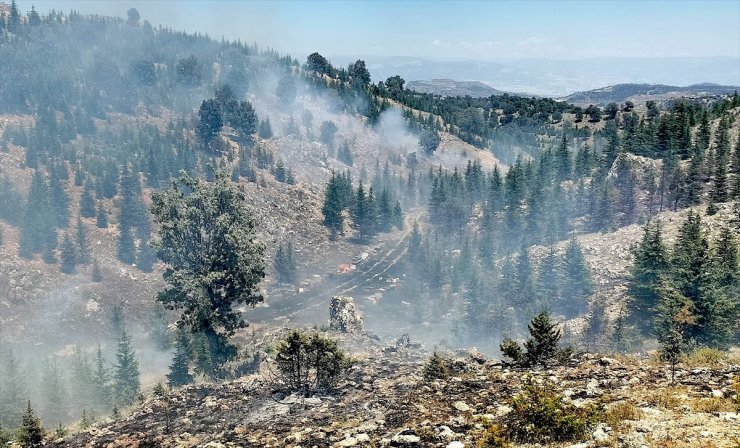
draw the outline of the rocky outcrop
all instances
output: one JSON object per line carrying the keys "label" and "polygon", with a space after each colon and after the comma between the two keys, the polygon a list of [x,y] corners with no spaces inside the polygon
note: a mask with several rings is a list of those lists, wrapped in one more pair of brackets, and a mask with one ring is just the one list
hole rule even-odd
{"label": "rocky outcrop", "polygon": [[363,318],[359,311],[357,310],[352,297],[346,296],[335,296],[331,298],[330,307],[330,319],[329,324],[330,330],[345,333],[361,334],[364,330]]}

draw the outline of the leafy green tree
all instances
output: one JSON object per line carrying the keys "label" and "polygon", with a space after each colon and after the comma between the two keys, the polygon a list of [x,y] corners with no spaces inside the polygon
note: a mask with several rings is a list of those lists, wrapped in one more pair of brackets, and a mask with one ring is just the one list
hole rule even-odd
{"label": "leafy green tree", "polygon": [[201,65],[198,60],[193,54],[187,58],[178,60],[176,67],[177,78],[179,83],[187,87],[195,87],[201,82],[202,74],[202,70]]}
{"label": "leafy green tree", "polygon": [[337,126],[331,121],[324,121],[320,126],[320,141],[326,145],[330,148],[334,148],[334,143],[335,135],[338,130]]}
{"label": "leafy green tree", "polygon": [[116,403],[121,406],[129,406],[135,402],[140,392],[140,375],[138,361],[132,343],[132,339],[124,329],[119,340],[116,356],[117,363],[115,366],[113,377]]}
{"label": "leafy green tree", "polygon": [[305,65],[305,70],[311,72],[316,72],[317,74],[326,75],[332,77],[336,75],[334,68],[328,60],[317,52],[314,52],[307,57],[307,61]]}
{"label": "leafy green tree", "polygon": [[425,154],[431,155],[437,149],[439,145],[441,140],[439,134],[436,130],[425,130],[420,133],[419,139],[419,147],[423,150]]}
{"label": "leafy green tree", "polygon": [[371,79],[369,71],[367,70],[365,62],[362,60],[357,60],[356,62],[348,65],[347,72],[351,79],[351,83],[355,86],[362,87],[366,86],[370,83]]}
{"label": "leafy green tree", "polygon": [[264,246],[256,240],[255,224],[244,193],[229,177],[225,171],[217,171],[214,182],[204,182],[185,173],[177,179],[169,190],[155,192],[151,209],[159,225],[159,234],[152,242],[159,258],[167,265],[163,277],[167,286],[156,298],[170,309],[182,310],[181,320],[195,333],[203,333],[207,338],[212,357],[219,366],[233,357],[237,349],[227,341],[237,329],[246,325],[240,313],[233,309],[234,305],[254,305],[264,300],[257,286],[264,276]]}
{"label": "leafy green tree", "polygon": [[331,389],[336,383],[342,374],[349,366],[351,362],[347,355],[339,347],[337,341],[324,337],[317,333],[310,335],[305,335],[295,330],[281,343],[276,355],[276,359],[279,377],[284,386],[291,390],[306,392]]}

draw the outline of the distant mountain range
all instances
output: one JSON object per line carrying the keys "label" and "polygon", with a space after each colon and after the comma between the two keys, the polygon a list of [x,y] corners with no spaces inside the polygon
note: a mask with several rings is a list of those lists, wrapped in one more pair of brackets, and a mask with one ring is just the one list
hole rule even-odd
{"label": "distant mountain range", "polygon": [[683,87],[660,84],[619,84],[576,93],[560,98],[570,103],[579,104],[604,104],[612,102],[621,103],[630,100],[636,103],[642,102],[652,99],[657,100],[683,96],[699,97],[715,95],[731,94],[740,90],[739,86],[731,86],[708,83],[701,83]]}
{"label": "distant mountain range", "polygon": [[452,97],[457,96],[486,97],[493,95],[501,95],[505,92],[496,89],[480,81],[459,81],[448,79],[433,79],[431,80],[425,80],[409,81],[405,86],[410,90],[422,93],[429,93]]}
{"label": "distant mountain range", "polygon": [[363,55],[329,56],[330,61],[337,66],[345,66],[359,59],[364,59],[375,83],[390,76],[399,75],[407,81],[437,79],[476,80],[505,92],[526,92],[532,95],[556,97],[564,97],[577,92],[628,83],[652,83],[679,86],[695,85],[699,83],[708,82],[724,85],[740,85],[740,57],[626,58],[599,58],[572,60],[525,59],[491,60],[431,59],[398,56],[394,57]]}

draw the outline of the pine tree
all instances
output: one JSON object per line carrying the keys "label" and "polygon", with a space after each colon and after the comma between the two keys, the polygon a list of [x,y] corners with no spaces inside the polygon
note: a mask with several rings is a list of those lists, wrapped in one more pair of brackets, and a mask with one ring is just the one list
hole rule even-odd
{"label": "pine tree", "polygon": [[630,278],[628,282],[628,294],[630,298],[628,309],[630,316],[630,321],[636,323],[644,332],[651,329],[655,310],[659,301],[659,287],[661,283],[669,274],[669,264],[667,252],[663,242],[661,221],[656,220],[645,225],[642,239],[638,246],[633,250],[634,262],[630,270]]}
{"label": "pine tree", "polygon": [[44,419],[48,425],[60,421],[66,417],[65,402],[66,389],[63,380],[62,373],[58,367],[55,358],[45,360],[43,367],[41,384],[42,383],[44,409],[42,414]]}
{"label": "pine tree", "polygon": [[562,302],[563,309],[566,315],[573,316],[578,310],[583,309],[586,300],[593,292],[594,287],[590,269],[584,255],[581,247],[575,238],[572,238],[567,245],[562,260],[561,268]]}
{"label": "pine tree", "polygon": [[564,133],[561,142],[555,154],[556,162],[556,172],[558,181],[563,181],[571,178],[571,157],[568,148],[568,142],[565,134]]}
{"label": "pine tree", "polygon": [[26,387],[25,376],[21,364],[14,355],[12,351],[6,350],[3,354],[4,358],[3,367],[0,371],[0,404],[0,422],[6,427],[16,427],[21,418],[23,406],[26,399]]}
{"label": "pine tree", "polygon": [[44,431],[40,419],[36,417],[31,407],[30,400],[27,404],[27,409],[22,418],[22,422],[18,432],[17,440],[22,448],[31,448],[41,446],[44,438]]}
{"label": "pine tree", "polygon": [[108,228],[108,221],[106,212],[102,203],[102,201],[98,201],[98,206],[96,212],[96,224],[98,228]]}
{"label": "pine tree", "polygon": [[175,346],[175,353],[170,367],[170,371],[167,375],[168,383],[169,387],[176,387],[189,384],[193,382],[193,377],[189,370],[190,353],[188,337],[183,331],[179,331]]}
{"label": "pine tree", "polygon": [[[34,255],[42,252],[45,245],[49,245],[51,241],[51,235],[55,235],[54,223],[52,219],[52,214],[49,213],[50,207],[49,187],[45,177],[40,170],[36,170],[33,176],[24,215],[20,238],[19,255],[26,258],[30,258]],[[50,249],[56,248],[56,245]]]}
{"label": "pine tree", "polygon": [[527,365],[532,366],[536,366],[540,365],[546,368],[554,359],[558,353],[558,346],[562,333],[555,323],[550,320],[550,316],[548,312],[544,311],[533,317],[528,326],[530,337],[524,344],[526,351],[524,358]]}
{"label": "pine tree", "polygon": [[137,253],[137,257],[136,262],[138,269],[144,272],[148,273],[153,271],[153,266],[157,259],[156,253],[155,253],[150,244],[150,241],[141,241]]}
{"label": "pine tree", "polygon": [[560,304],[560,281],[558,273],[559,271],[559,261],[556,252],[555,247],[551,246],[548,251],[547,255],[543,258],[539,266],[537,288],[539,299],[539,303],[546,309],[551,309],[553,304]]}
{"label": "pine tree", "polygon": [[136,248],[131,230],[131,228],[127,226],[121,226],[117,252],[118,259],[123,263],[130,265],[135,264],[136,254]]}
{"label": "pine tree", "polygon": [[341,197],[340,177],[333,173],[331,178],[325,188],[324,201],[322,211],[324,218],[323,224],[330,229],[332,241],[336,238],[336,235],[342,231],[343,225],[343,219],[342,214],[345,204]]}
{"label": "pine tree", "polygon": [[90,218],[95,216],[95,204],[94,193],[90,182],[85,182],[84,187],[80,199],[80,215],[85,218]]}
{"label": "pine tree", "polygon": [[140,376],[138,364],[134,350],[132,346],[132,340],[124,328],[120,338],[116,355],[117,363],[115,366],[113,378],[114,380],[114,390],[116,403],[122,406],[129,406],[135,402],[140,392]]}
{"label": "pine tree", "polygon": [[660,298],[656,313],[655,324],[654,324],[656,336],[661,344],[661,358],[670,363],[672,383],[675,381],[675,373],[677,365],[686,349],[686,329],[697,322],[692,312],[692,306],[691,301],[666,282],[662,282],[658,290]]}
{"label": "pine tree", "polygon": [[90,249],[87,240],[86,231],[82,220],[78,217],[76,229],[76,236],[75,241],[78,258],[78,262],[81,264],[90,264]]}
{"label": "pine tree", "polygon": [[293,283],[295,280],[296,267],[295,254],[293,249],[292,242],[289,241],[284,247],[281,243],[276,252],[274,262],[274,266],[278,279],[282,283]]}
{"label": "pine tree", "polygon": [[69,234],[66,234],[61,247],[61,254],[60,252],[61,263],[60,270],[64,273],[70,275],[75,273],[76,268],[78,261],[77,247],[76,246]]}
{"label": "pine tree", "polygon": [[92,378],[94,386],[95,396],[98,406],[104,409],[109,409],[111,405],[112,392],[111,389],[111,381],[109,369],[105,366],[105,362],[100,344],[98,344],[96,355],[95,366]]}

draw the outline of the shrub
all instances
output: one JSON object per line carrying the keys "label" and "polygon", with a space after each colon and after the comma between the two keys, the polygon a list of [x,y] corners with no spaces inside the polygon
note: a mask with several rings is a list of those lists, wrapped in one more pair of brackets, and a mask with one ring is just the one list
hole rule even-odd
{"label": "shrub", "polygon": [[447,361],[443,358],[435,351],[423,368],[423,372],[424,378],[428,380],[441,379],[447,378],[449,375],[449,369],[447,365]]}
{"label": "shrub", "polygon": [[505,435],[514,441],[531,443],[533,442],[542,443],[576,441],[583,440],[604,416],[603,407],[596,405],[587,405],[579,408],[572,404],[565,401],[562,395],[555,391],[552,387],[542,386],[530,382],[525,385],[524,391],[512,399],[511,403],[512,411],[506,417],[506,423]]}
{"label": "shrub", "polygon": [[518,365],[522,364],[524,358],[524,354],[520,345],[509,337],[506,337],[500,345],[500,349],[503,355],[511,360],[511,362]]}
{"label": "shrub", "polygon": [[510,446],[505,437],[502,429],[497,425],[491,425],[487,427],[485,432],[476,440],[476,448],[505,448]]}
{"label": "shrub", "polygon": [[336,340],[326,338],[317,333],[307,335],[295,330],[281,343],[276,355],[276,359],[279,379],[284,386],[291,390],[307,392],[329,389],[333,388],[343,372],[351,365],[351,361],[345,353],[339,348]]}

